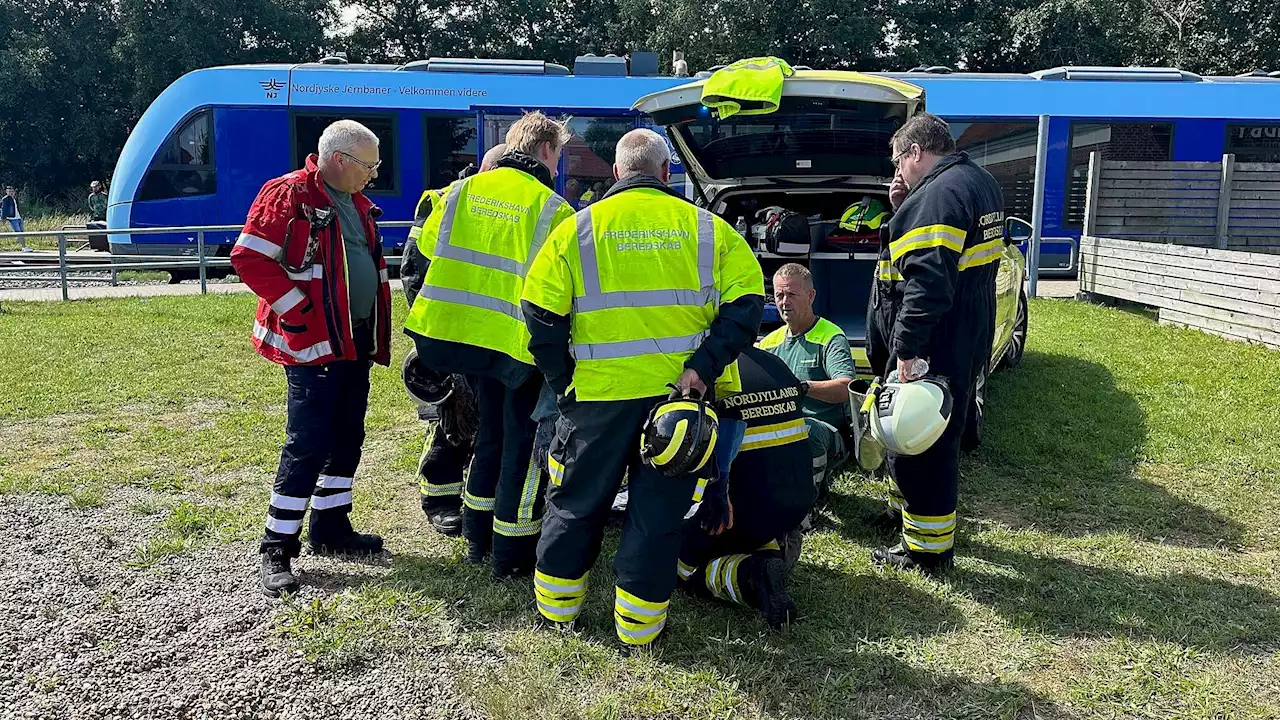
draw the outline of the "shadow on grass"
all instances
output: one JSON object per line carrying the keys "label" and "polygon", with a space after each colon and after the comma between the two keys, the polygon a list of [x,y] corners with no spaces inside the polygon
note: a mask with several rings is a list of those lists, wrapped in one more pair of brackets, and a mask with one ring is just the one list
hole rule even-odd
{"label": "shadow on grass", "polygon": [[988,393],[984,444],[962,464],[960,495],[962,514],[999,520],[1015,528],[1030,526],[1063,535],[1116,532],[1148,540],[1193,547],[1210,547],[1243,542],[1244,529],[1238,522],[1180,498],[1135,476],[1135,465],[1146,436],[1144,412],[1133,397],[1118,389],[1108,369],[1096,363],[1068,356],[1028,351],[1018,369],[993,374]]}
{"label": "shadow on grass", "polygon": [[1254,654],[1272,652],[1280,639],[1280,598],[1252,586],[1186,573],[1149,576],[1085,565],[1072,561],[975,544],[968,547],[966,554],[983,562],[967,564],[950,576],[950,583],[1005,617],[1011,625],[1065,637],[1123,637],[1164,642],[1211,651]]}
{"label": "shadow on grass", "polygon": [[[503,668],[513,663],[524,669],[486,672],[480,698],[501,698],[503,708],[557,706],[565,717],[595,717],[599,694],[623,704],[622,717],[667,717],[683,702],[694,715],[722,716],[719,703],[734,695],[767,714],[794,717],[879,717],[1030,718],[1033,704],[1038,718],[1066,717],[1022,685],[998,680],[977,681],[957,674],[921,668],[928,660],[902,644],[922,643],[932,636],[963,630],[966,621],[958,609],[920,583],[910,583],[895,577],[802,562],[795,571],[794,596],[802,611],[799,621],[782,633],[770,632],[753,610],[708,601],[677,590],[673,598],[670,620],[658,644],[640,662],[622,658],[612,620],[613,582],[611,559],[617,543],[617,528],[609,529],[600,559],[592,571],[588,598],[576,632],[569,637],[539,625],[529,578],[492,582],[487,568],[466,566],[451,558],[406,554],[394,556],[389,574],[374,581],[356,574],[316,573],[321,584],[331,589],[345,580],[363,588],[367,584],[396,588],[439,601],[466,631],[497,631],[507,653]],[[582,652],[594,654],[613,679],[593,674],[568,687],[565,678],[586,672]],[[686,685],[702,687],[695,697],[681,697]],[[505,718],[506,710],[489,714]],[[914,663],[899,656],[916,656]]]}

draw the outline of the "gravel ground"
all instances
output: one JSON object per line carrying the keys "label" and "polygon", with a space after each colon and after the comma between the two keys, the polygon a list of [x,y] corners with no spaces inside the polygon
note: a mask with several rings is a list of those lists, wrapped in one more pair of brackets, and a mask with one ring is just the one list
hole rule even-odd
{"label": "gravel ground", "polygon": [[[69,509],[64,498],[9,494],[0,505],[0,535],[8,540],[0,568],[0,719],[122,718],[264,718],[452,718],[468,716],[445,670],[435,666],[448,661],[446,650],[426,650],[409,659],[398,655],[350,670],[330,672],[313,667],[288,642],[275,635],[272,616],[279,603],[263,596],[258,589],[256,546],[244,542],[195,550],[147,571],[124,565],[160,518],[130,511],[129,506],[147,495],[139,490],[136,498],[114,492],[107,507],[86,511]],[[323,569],[334,576],[368,576],[382,571],[377,566],[303,556],[297,564],[302,571]],[[303,601],[341,588],[308,588],[304,577]]]}

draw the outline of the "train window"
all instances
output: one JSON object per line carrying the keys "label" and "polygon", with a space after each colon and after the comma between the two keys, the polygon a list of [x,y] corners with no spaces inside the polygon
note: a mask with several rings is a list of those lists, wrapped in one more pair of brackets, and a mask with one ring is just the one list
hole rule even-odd
{"label": "train window", "polygon": [[376,193],[396,193],[398,186],[398,174],[397,149],[394,117],[384,115],[336,115],[296,114],[293,119],[293,135],[294,167],[299,168],[303,167],[308,156],[318,151],[319,138],[326,127],[340,119],[355,120],[370,129],[379,138],[379,156],[382,163],[378,169],[378,177],[371,182],[365,191]]}
{"label": "train window", "polygon": [[505,141],[506,135],[512,124],[519,120],[522,115],[511,115],[485,114],[483,132],[484,149],[486,152],[496,145]]}
{"label": "train window", "polygon": [[429,115],[425,117],[424,140],[425,162],[424,174],[427,188],[442,188],[457,179],[458,173],[468,165],[476,162],[478,143],[476,120],[474,116],[464,116]]}
{"label": "train window", "polygon": [[1268,123],[1252,123],[1248,124],[1228,124],[1225,147],[1225,153],[1235,154],[1237,162],[1280,163],[1280,124]]}
{"label": "train window", "polygon": [[212,194],[216,193],[216,170],[214,157],[214,137],[211,111],[206,110],[198,113],[190,118],[167,138],[157,152],[147,173],[137,199],[141,201],[156,200]]}
{"label": "train window", "polygon": [[1006,215],[1030,220],[1032,212],[1038,129],[1036,122],[972,122],[954,121],[949,123],[958,150],[966,151],[974,162],[982,166],[996,178],[1002,188]]}
{"label": "train window", "polygon": [[1071,147],[1068,162],[1067,197],[1062,227],[1082,229],[1086,202],[1089,159],[1091,153],[1097,151],[1107,160],[1126,161],[1169,161],[1171,157],[1173,127],[1171,123],[1103,123],[1073,122],[1071,126]]}
{"label": "train window", "polygon": [[634,121],[630,118],[606,117],[574,117],[568,124],[574,135],[562,153],[562,165],[565,176],[564,196],[576,210],[599,200],[614,183],[613,168],[616,144],[622,136],[634,128]]}

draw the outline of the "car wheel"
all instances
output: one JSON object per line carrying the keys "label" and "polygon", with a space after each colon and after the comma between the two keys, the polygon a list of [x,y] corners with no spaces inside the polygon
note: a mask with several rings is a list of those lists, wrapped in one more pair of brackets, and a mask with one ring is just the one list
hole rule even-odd
{"label": "car wheel", "polygon": [[1028,303],[1025,294],[1020,294],[1014,328],[1000,365],[1001,368],[1010,369],[1016,368],[1020,363],[1024,353],[1028,332],[1029,319],[1028,310]]}
{"label": "car wheel", "polygon": [[984,426],[985,408],[985,392],[988,376],[988,368],[984,365],[977,375],[970,397],[967,412],[965,428],[961,440],[961,449],[965,452],[971,452],[977,449],[981,444]]}

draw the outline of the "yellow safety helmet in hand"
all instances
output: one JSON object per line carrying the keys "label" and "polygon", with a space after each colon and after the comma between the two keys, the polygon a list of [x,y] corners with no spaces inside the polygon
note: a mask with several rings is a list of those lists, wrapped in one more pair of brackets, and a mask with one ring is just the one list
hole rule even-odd
{"label": "yellow safety helmet in hand", "polygon": [[908,383],[891,382],[879,386],[879,379],[873,382],[872,390],[869,394],[875,401],[867,407],[867,421],[870,426],[871,436],[890,453],[901,455],[918,455],[929,449],[945,432],[952,414],[952,397],[945,379],[933,376],[928,376]]}
{"label": "yellow safety helmet in hand", "polygon": [[718,418],[711,406],[700,397],[683,398],[674,385],[667,384],[673,390],[668,399],[655,405],[645,423],[641,437],[641,457],[643,462],[669,478],[698,472],[706,466],[712,455],[718,439]]}

